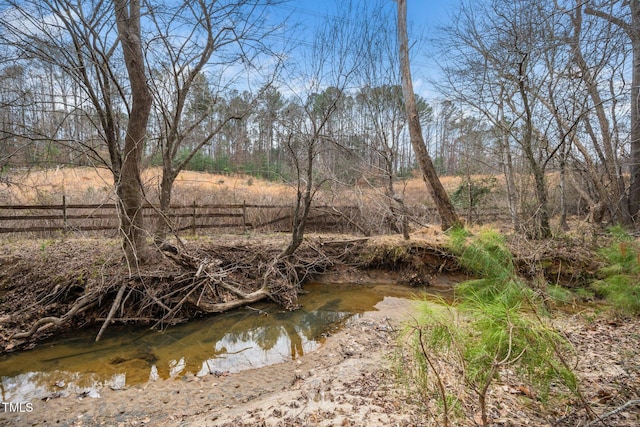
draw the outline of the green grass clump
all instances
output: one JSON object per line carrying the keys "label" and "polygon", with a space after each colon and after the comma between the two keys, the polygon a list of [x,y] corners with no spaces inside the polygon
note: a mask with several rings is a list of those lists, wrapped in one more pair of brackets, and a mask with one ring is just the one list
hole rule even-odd
{"label": "green grass clump", "polygon": [[414,384],[425,403],[435,394],[441,410],[443,424],[447,426],[456,415],[456,409],[470,394],[477,398],[483,424],[488,426],[487,401],[492,384],[506,371],[516,373],[519,382],[528,386],[539,400],[545,403],[552,385],[563,384],[572,393],[580,395],[577,379],[565,357],[573,354],[571,344],[562,337],[541,313],[545,312],[541,295],[532,290],[518,274],[512,255],[503,236],[492,230],[484,231],[473,237],[463,229],[451,232],[451,246],[463,267],[480,278],[457,285],[455,305],[450,305],[441,300],[440,309],[434,309],[432,302],[424,302],[420,308],[422,317],[407,327],[406,336],[412,356],[403,358],[404,365],[401,369],[405,379]]}
{"label": "green grass clump", "polygon": [[456,288],[456,294],[463,304],[473,306],[500,301],[510,306],[520,304],[523,300],[532,297],[532,291],[519,276],[517,272],[512,254],[506,244],[504,236],[493,230],[483,230],[471,240],[466,231],[454,232],[451,237],[451,246],[461,265],[467,270],[479,278],[461,283]]}
{"label": "green grass clump", "polygon": [[598,271],[600,279],[593,282],[591,286],[598,296],[604,297],[613,307],[618,314],[636,316],[640,315],[640,249],[636,241],[620,227],[613,227],[609,231],[613,238],[612,244],[600,250],[600,253],[609,264]]}
{"label": "green grass clump", "polygon": [[546,287],[546,293],[550,300],[556,303],[563,304],[569,304],[574,302],[579,297],[573,293],[568,289],[560,285],[555,284],[551,284]]}

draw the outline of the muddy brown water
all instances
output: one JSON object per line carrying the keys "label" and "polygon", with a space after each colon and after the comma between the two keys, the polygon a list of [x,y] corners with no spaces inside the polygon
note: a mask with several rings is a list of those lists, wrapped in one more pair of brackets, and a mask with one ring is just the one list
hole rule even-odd
{"label": "muddy brown water", "polygon": [[43,343],[35,349],[0,357],[0,389],[3,401],[25,401],[80,393],[88,396],[97,395],[102,387],[117,389],[157,379],[182,378],[189,373],[200,376],[212,374],[217,375],[278,363],[299,357],[318,348],[327,337],[346,323],[367,311],[375,310],[373,306],[387,297],[413,298],[426,296],[426,292],[392,284],[344,285],[309,284],[304,286],[307,293],[298,298],[302,308],[294,311],[284,311],[274,304],[264,303],[172,327],[160,332],[138,327],[109,327],[99,343],[94,342],[97,330],[80,330]]}

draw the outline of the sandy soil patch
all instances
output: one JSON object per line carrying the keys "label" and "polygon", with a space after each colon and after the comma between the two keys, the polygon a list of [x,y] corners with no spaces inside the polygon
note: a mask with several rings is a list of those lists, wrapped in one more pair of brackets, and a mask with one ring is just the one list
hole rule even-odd
{"label": "sandy soil patch", "polygon": [[355,425],[364,426],[419,425],[419,411],[417,407],[403,403],[402,394],[395,385],[390,367],[395,341],[395,330],[412,309],[412,301],[388,297],[377,306],[379,311],[366,313],[329,338],[319,350],[289,362],[234,374],[211,375],[201,378],[190,374],[179,380],[168,380],[152,382],[122,390],[102,389],[100,397],[72,396],[33,402],[33,412],[17,414],[0,413],[0,424],[13,425],[100,426],[128,426],[139,425],[162,426],[233,426],[278,425],[282,426],[305,425]]}
{"label": "sandy soil patch", "polygon": [[[366,313],[329,338],[320,349],[293,361],[253,370],[202,377],[187,375],[178,380],[155,381],[123,390],[102,390],[99,397],[75,396],[33,402],[33,412],[20,414],[0,414],[0,425],[111,426],[337,426],[419,426],[443,425],[439,414],[430,413],[413,401],[403,385],[397,383],[393,368],[393,359],[397,346],[397,332],[403,322],[415,313],[414,302],[388,296],[376,306],[378,311]],[[521,387],[515,378],[505,376],[496,381],[489,394],[492,426],[640,426],[640,340],[638,320],[620,322],[584,313],[560,316],[557,321],[576,348],[576,367],[585,397],[596,414],[604,418],[590,423],[577,401],[569,396],[547,407]],[[474,404],[468,404],[467,412],[457,417],[451,426],[477,426],[477,413],[468,410]]]}

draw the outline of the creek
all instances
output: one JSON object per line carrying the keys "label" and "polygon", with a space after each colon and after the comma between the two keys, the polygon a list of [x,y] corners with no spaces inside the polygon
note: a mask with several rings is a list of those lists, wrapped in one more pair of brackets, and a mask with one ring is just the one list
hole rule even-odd
{"label": "creek", "polygon": [[140,326],[109,326],[100,342],[94,343],[97,329],[89,328],[58,336],[42,343],[36,349],[0,356],[0,389],[3,401],[24,402],[34,399],[45,399],[74,394],[97,398],[102,387],[120,389],[149,381],[172,378],[183,379],[189,374],[200,376],[211,375],[225,375],[242,370],[256,368],[295,359],[318,348],[324,340],[343,325],[367,311],[375,310],[374,306],[386,297],[406,298],[425,296],[424,291],[392,284],[344,285],[311,283],[304,286],[306,293],[299,297],[300,309],[288,312],[273,303],[262,303],[214,316],[193,320],[185,324],[170,327],[163,331],[156,331]]}

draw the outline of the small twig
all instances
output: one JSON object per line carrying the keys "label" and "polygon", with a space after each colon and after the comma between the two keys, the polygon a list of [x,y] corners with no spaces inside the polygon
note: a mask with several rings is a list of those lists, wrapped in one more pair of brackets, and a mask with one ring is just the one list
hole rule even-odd
{"label": "small twig", "polygon": [[154,295],[147,289],[146,295],[150,297],[154,302],[162,308],[167,311],[171,311],[172,310],[159,299]]}
{"label": "small twig", "polygon": [[631,400],[611,411],[599,416],[596,420],[592,421],[585,425],[585,427],[590,427],[594,426],[599,423],[605,425],[604,420],[619,413],[628,408],[632,406],[640,405],[640,400],[636,399],[637,400]]}
{"label": "small twig", "polygon": [[449,410],[446,393],[445,387],[442,379],[438,371],[432,362],[423,340],[423,335],[422,330],[417,324],[416,328],[418,332],[418,337],[421,349],[423,356],[433,371],[437,381],[437,385],[440,393],[442,397],[444,414],[444,419],[443,421],[444,427],[448,427],[449,423]]}
{"label": "small twig", "polygon": [[163,316],[160,320],[155,323],[154,328],[167,319],[171,315],[179,309],[189,298],[194,291],[198,288],[197,284],[195,285],[191,285],[193,286],[191,290],[174,306],[172,310],[171,310]]}
{"label": "small twig", "polygon": [[254,311],[259,313],[260,315],[267,316],[269,315],[269,313],[263,310],[254,308],[250,306],[246,306],[245,309]]}

